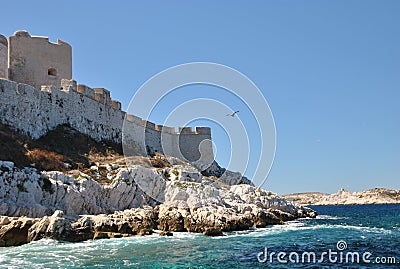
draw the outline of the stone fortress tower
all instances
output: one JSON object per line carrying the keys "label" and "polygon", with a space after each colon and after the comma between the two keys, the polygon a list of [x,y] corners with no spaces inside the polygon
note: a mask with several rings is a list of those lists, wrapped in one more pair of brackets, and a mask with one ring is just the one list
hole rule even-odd
{"label": "stone fortress tower", "polygon": [[1,78],[5,79],[8,79],[8,42],[7,38],[0,34],[0,80]]}
{"label": "stone fortress tower", "polygon": [[17,31],[13,36],[9,37],[9,63],[9,79],[15,81],[27,84],[39,88],[43,85],[53,85],[60,88],[62,78],[67,79],[72,79],[72,47],[68,44],[60,40],[56,43],[51,43],[47,37],[31,37],[27,31]]}
{"label": "stone fortress tower", "polygon": [[[16,31],[13,36],[6,38],[0,34],[0,123],[5,124],[17,131],[27,135],[34,139],[38,139],[49,131],[62,124],[66,124],[98,141],[107,140],[119,143],[129,140],[130,153],[140,155],[156,152],[164,153],[191,162],[210,164],[214,159],[211,138],[211,130],[207,127],[198,127],[194,130],[190,127],[181,127],[177,130],[173,127],[161,126],[122,111],[120,102],[111,99],[109,91],[103,88],[91,88],[72,80],[72,47],[65,42],[60,40],[56,43],[49,42],[48,37],[32,36],[26,31]],[[130,131],[123,134],[123,129]]]}
{"label": "stone fortress tower", "polygon": [[[49,42],[48,37],[32,36],[26,31],[21,30],[16,32],[7,40],[4,36],[0,36],[0,57],[1,61],[0,66],[0,77],[10,79],[10,80],[26,84],[39,88],[43,85],[53,85],[60,88],[62,78],[67,79],[72,79],[72,47],[68,44],[60,40],[56,43]],[[5,64],[9,70],[5,70]]]}

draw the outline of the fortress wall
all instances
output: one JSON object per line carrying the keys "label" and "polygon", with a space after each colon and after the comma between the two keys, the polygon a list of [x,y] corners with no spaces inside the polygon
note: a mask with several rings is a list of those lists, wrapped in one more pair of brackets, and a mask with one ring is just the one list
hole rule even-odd
{"label": "fortress wall", "polygon": [[0,80],[0,102],[1,122],[10,125],[19,131],[37,139],[56,127],[61,124],[67,124],[81,132],[88,135],[97,140],[111,140],[117,142],[121,142],[121,133],[123,120],[125,116],[123,112],[112,107],[98,102],[91,98],[76,92],[68,92],[58,89],[53,86],[44,86],[42,92],[29,85],[23,84],[18,84],[14,82],[4,80]]}
{"label": "fortress wall", "polygon": [[202,146],[203,154],[210,156],[214,156],[213,153],[212,144],[206,141],[211,141],[211,136],[206,134],[189,134],[181,133],[178,137],[178,142],[180,151],[184,158],[190,162],[193,162],[199,160],[201,156],[200,149],[200,142],[205,141]]}
{"label": "fortress wall", "polygon": [[191,127],[179,127],[178,129],[180,134],[192,134],[194,133]]}
{"label": "fortress wall", "polygon": [[[164,132],[162,132],[161,139],[162,144],[163,146],[163,150],[165,154],[176,157],[182,160],[184,160],[183,156],[178,146],[179,146],[179,135],[176,134],[174,129],[172,133]],[[197,145],[192,145],[193,149]]]}
{"label": "fortress wall", "polygon": [[118,101],[112,100],[111,103],[111,105],[114,109],[121,110],[122,106],[120,102]]}
{"label": "fortress wall", "polygon": [[196,133],[198,134],[207,135],[211,135],[211,129],[208,127],[196,127]]}
{"label": "fortress wall", "polygon": [[2,35],[0,33],[0,78],[3,78],[8,79],[8,42],[6,38]]}
{"label": "fortress wall", "polygon": [[[112,101],[103,102],[93,99],[92,92],[96,97],[96,88],[93,92],[88,86],[78,85],[72,80],[62,80],[61,89],[53,86],[42,86],[42,91],[28,85],[0,79],[0,122],[8,125],[14,129],[35,139],[39,138],[51,130],[62,124],[68,124],[72,127],[98,141],[109,140],[119,143],[123,140],[130,146],[126,154],[139,155],[144,155],[148,152],[152,153],[157,152],[166,154],[191,161],[195,161],[200,158],[199,145],[204,140],[211,140],[211,132],[209,127],[196,128],[196,132],[190,127],[180,128],[180,133],[176,133],[173,127],[160,126],[124,112],[112,105]],[[108,90],[101,89],[97,91],[106,100],[111,100]],[[206,146],[205,152],[213,157],[212,146]],[[124,126],[124,138],[122,132]]]}
{"label": "fortress wall", "polygon": [[78,92],[92,99],[95,99],[95,91],[91,88],[85,85],[79,84],[78,83],[76,90]]}
{"label": "fortress wall", "polygon": [[163,153],[164,152],[162,147],[161,140],[161,132],[157,131],[153,128],[145,128],[145,142],[147,146],[147,148],[146,149],[148,154],[152,154],[156,152],[161,153]]}
{"label": "fortress wall", "polygon": [[142,124],[142,120],[141,118],[130,114],[126,114],[126,120],[132,123],[136,123],[134,124],[141,126]]}
{"label": "fortress wall", "polygon": [[107,90],[103,88],[94,88],[94,96],[96,101],[106,104],[112,103],[111,102],[110,92]]}
{"label": "fortress wall", "polygon": [[39,88],[43,85],[54,85],[59,88],[62,78],[71,79],[72,77],[72,47],[68,44],[60,40],[56,43],[49,42],[48,37],[31,37],[27,31],[17,31],[14,35],[8,38],[9,79],[15,81],[33,86]]}
{"label": "fortress wall", "polygon": [[73,92],[77,91],[77,82],[75,80],[63,79],[61,81],[61,85],[60,89],[63,91],[68,92]]}

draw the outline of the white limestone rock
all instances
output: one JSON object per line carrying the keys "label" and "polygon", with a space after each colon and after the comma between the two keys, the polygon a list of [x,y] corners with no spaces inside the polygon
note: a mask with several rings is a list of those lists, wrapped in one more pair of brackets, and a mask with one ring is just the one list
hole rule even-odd
{"label": "white limestone rock", "polygon": [[227,170],[221,175],[222,176],[218,179],[222,182],[226,184],[231,186],[233,185],[244,184],[253,185],[253,183],[245,177],[244,177],[238,172],[234,172]]}
{"label": "white limestone rock", "polygon": [[0,169],[7,169],[8,171],[12,171],[14,167],[14,163],[10,161],[0,161]]}
{"label": "white limestone rock", "polygon": [[[270,214],[275,214],[286,219],[293,217],[306,216],[309,211],[272,193],[248,184],[231,185],[241,179],[241,175],[236,173],[227,173],[227,184],[219,179],[202,176],[198,169],[185,163],[165,168],[148,168],[137,165],[126,168],[118,168],[116,173],[110,173],[111,184],[100,184],[85,174],[81,173],[77,177],[59,172],[39,172],[31,168],[19,169],[14,167],[11,171],[7,169],[0,170],[0,188],[4,191],[0,192],[0,215],[40,217],[53,214],[57,210],[61,210],[68,215],[97,214],[110,213],[120,210],[142,207],[148,205],[155,205],[158,201],[168,207],[180,210],[181,217],[191,219],[195,218],[195,223],[213,222],[220,223],[219,219],[226,219],[226,214],[232,214],[234,222],[238,221],[242,224],[246,217],[261,226],[274,220]],[[212,220],[208,219],[207,210],[214,213]],[[291,216],[287,216],[279,212],[285,212]]]}
{"label": "white limestone rock", "polygon": [[4,171],[0,170],[0,188],[3,190],[0,193],[0,215],[40,217],[46,215],[51,215],[55,210],[60,209],[64,210],[66,214],[97,214],[111,212],[132,207],[137,207],[151,203],[151,198],[144,194],[137,186],[132,178],[129,184],[116,178],[114,184],[106,185],[102,185],[97,182],[86,175],[82,173],[76,180],[73,176],[57,172],[38,172],[34,169],[20,169],[16,168],[11,171]]}

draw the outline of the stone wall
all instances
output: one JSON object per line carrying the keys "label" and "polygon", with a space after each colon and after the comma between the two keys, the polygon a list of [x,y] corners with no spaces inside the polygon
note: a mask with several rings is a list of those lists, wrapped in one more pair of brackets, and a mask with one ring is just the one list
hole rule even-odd
{"label": "stone wall", "polygon": [[6,38],[2,35],[0,33],[0,78],[3,78],[8,79],[8,42]]}
{"label": "stone wall", "polygon": [[58,125],[67,124],[84,134],[88,135],[98,141],[107,140],[119,143],[123,142],[129,146],[125,153],[129,155],[143,155],[156,152],[164,153],[187,161],[194,162],[206,156],[205,163],[212,163],[213,157],[210,128],[202,127],[197,127],[195,131],[190,128],[180,128],[178,132],[172,127],[161,126],[144,120],[136,116],[127,114],[121,110],[121,103],[110,98],[110,92],[102,88],[93,88],[77,83],[73,80],[63,79],[60,88],[53,86],[42,86],[40,90],[28,85],[7,80],[0,79],[0,122],[9,126],[19,132],[27,135],[34,139],[38,139],[50,130],[55,129]]}
{"label": "stone wall", "polygon": [[18,31],[12,36],[8,38],[8,54],[9,80],[27,84],[39,88],[43,85],[54,85],[59,87],[63,78],[68,79],[72,79],[72,47],[65,42],[60,40],[56,43],[49,42],[48,37],[31,36],[28,32],[20,30]]}

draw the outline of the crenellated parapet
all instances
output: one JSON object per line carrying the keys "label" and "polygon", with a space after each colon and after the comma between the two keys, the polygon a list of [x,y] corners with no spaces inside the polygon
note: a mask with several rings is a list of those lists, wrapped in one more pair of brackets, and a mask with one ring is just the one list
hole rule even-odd
{"label": "crenellated parapet", "polygon": [[211,135],[211,128],[209,127],[196,127],[196,134]]}
{"label": "crenellated parapet", "polygon": [[207,127],[196,127],[194,132],[191,127],[179,127],[177,132],[174,127],[170,127],[161,125],[158,125],[152,122],[143,119],[134,115],[128,114],[126,114],[126,119],[127,121],[143,127],[149,130],[154,131],[170,134],[177,134],[175,135],[184,134],[190,134],[197,135],[195,134],[207,135],[211,135],[211,128]]}
{"label": "crenellated parapet", "polygon": [[60,89],[65,92],[77,92],[77,82],[75,80],[69,79],[62,79],[61,81],[61,85]]}
{"label": "crenellated parapet", "polygon": [[107,90],[103,88],[94,88],[94,96],[95,100],[101,103],[106,104],[111,104],[111,102],[110,91]]}
{"label": "crenellated parapet", "polygon": [[137,125],[141,125],[143,121],[142,118],[129,114],[126,114],[126,120],[131,123],[133,123]]}
{"label": "crenellated parapet", "polygon": [[95,100],[95,93],[94,89],[91,88],[87,86],[82,84],[78,84],[77,87],[76,91],[81,94],[85,96]]}
{"label": "crenellated parapet", "polygon": [[[60,90],[67,92],[72,94],[77,93],[89,98],[93,99],[101,104],[105,104],[117,110],[121,110],[122,108],[121,102],[111,99],[110,95],[110,91],[103,88],[92,88],[83,84],[77,84],[76,80],[63,79],[62,78]],[[42,91],[44,88],[42,85]]]}
{"label": "crenellated parapet", "polygon": [[122,105],[121,102],[113,100],[111,100],[111,106],[115,109],[120,110],[122,109]]}

